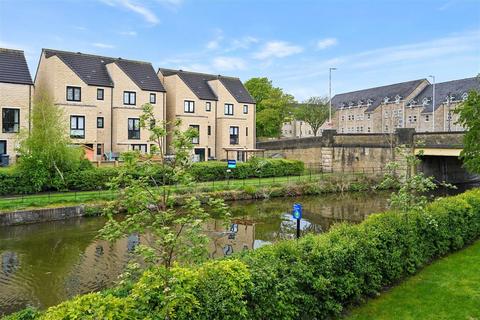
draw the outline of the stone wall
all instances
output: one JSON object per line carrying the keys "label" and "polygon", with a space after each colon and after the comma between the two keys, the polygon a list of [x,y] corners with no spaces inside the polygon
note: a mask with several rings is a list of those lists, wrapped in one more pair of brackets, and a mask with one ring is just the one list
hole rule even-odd
{"label": "stone wall", "polygon": [[19,211],[0,213],[0,226],[5,226],[23,224],[43,222],[68,219],[70,218],[83,216],[84,212],[84,206],[63,207],[56,208],[36,209]]}

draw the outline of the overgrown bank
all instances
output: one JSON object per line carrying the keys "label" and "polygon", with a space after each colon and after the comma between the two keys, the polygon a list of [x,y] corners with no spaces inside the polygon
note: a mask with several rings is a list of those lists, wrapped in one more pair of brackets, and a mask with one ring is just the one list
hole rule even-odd
{"label": "overgrown bank", "polygon": [[51,308],[42,313],[24,310],[24,316],[17,314],[6,319],[222,319],[306,319],[337,317],[345,307],[362,301],[365,297],[375,295],[385,287],[416,271],[428,262],[471,243],[480,236],[480,190],[476,189],[457,196],[438,200],[431,204],[422,212],[411,212],[404,214],[389,212],[370,216],[366,221],[358,225],[341,224],[326,234],[308,236],[298,241],[285,241],[253,251],[245,252],[231,259],[208,262],[195,268],[174,267],[170,271],[160,268],[153,268],[145,272],[138,281],[132,285],[102,292],[84,295]]}

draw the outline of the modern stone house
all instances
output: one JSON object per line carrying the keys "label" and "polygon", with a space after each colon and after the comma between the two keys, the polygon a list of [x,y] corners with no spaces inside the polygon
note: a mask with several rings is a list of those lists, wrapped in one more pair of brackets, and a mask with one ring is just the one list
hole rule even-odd
{"label": "modern stone house", "polygon": [[16,154],[15,150],[16,146],[17,134],[22,130],[29,130],[29,115],[31,107],[33,88],[33,84],[23,51],[0,48],[0,104],[2,119],[0,137],[0,154],[9,156],[10,163],[16,162]]}
{"label": "modern stone house", "polygon": [[148,130],[140,130],[141,106],[146,103],[151,103],[154,107],[154,114],[159,121],[163,121],[165,114],[165,90],[158,78],[151,64],[146,62],[55,50],[43,49],[41,55],[35,79],[35,90],[46,90],[51,96],[56,104],[64,109],[66,117],[66,129],[75,143],[80,144],[94,151],[91,160],[109,159],[127,150],[139,150],[146,153],[150,150]]}
{"label": "modern stone house", "polygon": [[[193,127],[199,131],[199,137],[194,139],[195,146],[194,151],[198,160],[215,159],[223,160],[227,158],[227,150],[229,159],[245,160],[255,146],[255,102],[238,78],[192,72],[160,68],[157,73],[166,90],[166,120],[172,122],[176,119],[181,119],[181,127],[184,131],[187,127]],[[171,137],[167,141],[168,145]]]}
{"label": "modern stone house", "polygon": [[480,90],[480,81],[476,78],[468,78],[435,84],[435,128],[433,128],[432,99],[433,86],[427,79],[422,79],[362,90],[335,95],[332,99],[332,106],[336,109],[334,127],[340,133],[392,133],[398,128],[415,128],[417,132],[446,131],[463,131],[464,129],[456,123],[457,117],[453,112],[456,106],[466,98],[470,90],[475,89]]}

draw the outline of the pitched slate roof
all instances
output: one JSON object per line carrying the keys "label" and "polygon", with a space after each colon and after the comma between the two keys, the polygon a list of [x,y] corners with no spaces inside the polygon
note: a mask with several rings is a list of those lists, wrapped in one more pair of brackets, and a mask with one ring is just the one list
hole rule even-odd
{"label": "pitched slate roof", "polygon": [[212,89],[208,82],[214,80],[218,79],[239,103],[256,103],[242,83],[238,78],[215,75],[179,70],[168,69],[160,68],[159,71],[165,76],[178,75],[184,82],[195,94],[199,99],[206,100],[218,100],[218,97]]}
{"label": "pitched slate roof", "polygon": [[6,83],[25,84],[31,85],[33,84],[26,60],[23,51],[3,48],[0,48],[0,82]]}
{"label": "pitched slate roof", "polygon": [[337,109],[343,106],[341,105],[347,106],[351,103],[356,106],[360,100],[364,106],[368,101],[370,104],[367,109],[366,112],[374,111],[384,100],[384,98],[388,98],[393,101],[397,95],[403,99],[410,95],[425,79],[420,79],[411,81],[382,86],[345,93],[335,95],[332,99],[332,105]]}
{"label": "pitched slate roof", "polygon": [[[435,110],[443,103],[447,102],[447,97],[453,98],[453,101],[462,101],[462,95],[468,92],[473,89],[480,90],[480,79],[475,77],[462,79],[449,81],[435,84]],[[423,100],[426,99],[427,104],[423,107],[422,113],[432,113],[432,107],[433,84],[430,84],[415,97],[414,100],[416,105],[422,105]]]}
{"label": "pitched slate roof", "polygon": [[46,58],[56,55],[60,59],[87,84],[97,86],[113,87],[114,83],[109,74],[106,65],[112,63],[116,63],[132,80],[138,86],[143,90],[152,91],[166,91],[155,73],[155,71],[150,63],[139,61],[127,60],[119,58],[114,58],[88,54],[47,49],[43,49]]}

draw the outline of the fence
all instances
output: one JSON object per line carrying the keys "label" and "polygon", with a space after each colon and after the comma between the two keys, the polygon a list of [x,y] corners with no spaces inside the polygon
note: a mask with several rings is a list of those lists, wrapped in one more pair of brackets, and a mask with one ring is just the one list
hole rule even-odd
{"label": "fence", "polygon": [[[305,170],[302,174],[291,176],[280,176],[248,178],[229,178],[227,171],[225,178],[204,182],[197,182],[185,185],[186,184],[178,185],[176,184],[164,186],[177,195],[196,194],[203,192],[230,190],[241,189],[248,186],[256,187],[313,181],[325,179],[334,176],[341,180],[347,180],[356,176],[368,176],[378,178],[386,173],[386,169],[377,167],[363,168],[351,168],[342,172],[329,171],[325,171],[320,164],[313,164],[306,166]],[[74,204],[98,201],[106,201],[114,199],[118,195],[117,191],[109,190],[97,190],[95,191],[48,192],[31,195],[24,195],[0,197],[0,211],[9,211],[35,207],[43,207],[54,204]]]}

